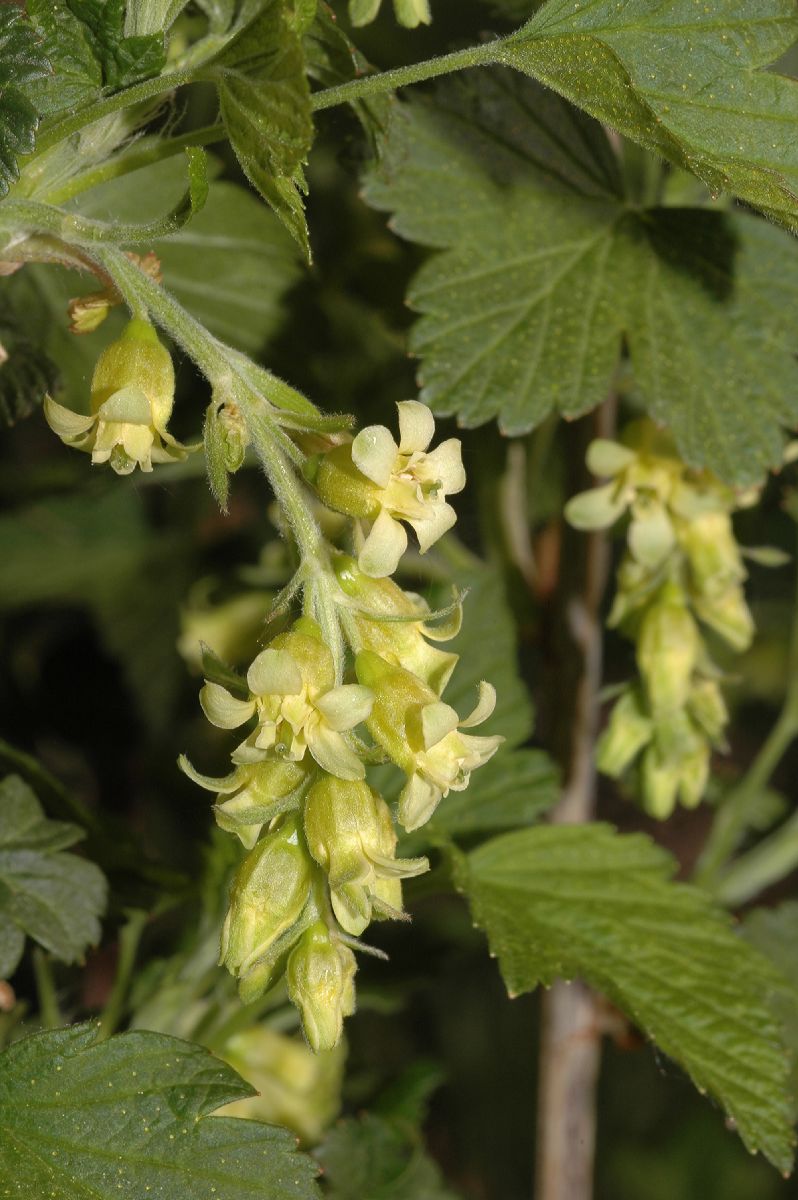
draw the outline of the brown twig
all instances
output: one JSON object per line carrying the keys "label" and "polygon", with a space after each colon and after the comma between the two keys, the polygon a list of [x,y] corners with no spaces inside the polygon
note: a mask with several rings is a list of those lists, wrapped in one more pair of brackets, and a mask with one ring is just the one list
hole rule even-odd
{"label": "brown twig", "polygon": [[[535,1191],[536,1200],[589,1200],[593,1192],[593,1167],[596,1123],[595,1092],[600,1063],[601,1021],[597,999],[583,983],[557,981],[543,997]],[[609,547],[604,533],[574,534],[566,529],[565,567],[558,596],[562,652],[569,669],[558,673],[563,682],[561,702],[556,705],[561,733],[560,755],[566,776],[562,798],[550,816],[555,823],[584,823],[593,817],[596,799],[594,752],[598,718],[598,694],[601,682],[603,635],[600,610],[609,568]],[[611,396],[595,414],[591,436],[613,436],[616,402]],[[573,465],[580,468],[584,459],[585,439],[583,429],[573,427]],[[586,485],[582,469],[574,490]]]}

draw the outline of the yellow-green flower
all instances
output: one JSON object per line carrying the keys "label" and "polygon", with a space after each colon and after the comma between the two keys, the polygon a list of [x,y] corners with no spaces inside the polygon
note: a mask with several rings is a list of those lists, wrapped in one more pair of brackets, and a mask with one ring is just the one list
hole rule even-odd
{"label": "yellow-green flower", "polygon": [[431,624],[429,607],[420,596],[407,593],[389,578],[374,579],[360,571],[354,559],[340,554],[334,564],[341,589],[356,603],[352,610],[352,621],[357,637],[358,648],[373,651],[389,662],[407,668],[441,695],[459,659],[457,654],[443,651],[429,644],[430,641],[445,641],[455,636],[460,627],[463,606],[458,602],[445,622]]}
{"label": "yellow-green flower", "polygon": [[317,1052],[332,1049],[340,1040],[344,1018],[355,1011],[354,975],[357,969],[354,953],[333,935],[322,921],[317,921],[302,936],[289,957],[286,970],[289,997],[300,1009],[304,1031],[311,1048]]}
{"label": "yellow-green flower", "polygon": [[358,556],[359,567],[365,574],[377,578],[388,576],[394,572],[407,546],[407,534],[401,522],[409,524],[416,533],[421,553],[429,549],[456,522],[456,513],[446,500],[447,496],[461,491],[466,486],[459,439],[447,439],[433,451],[427,451],[434,434],[435,422],[429,408],[415,401],[398,402],[400,437],[398,445],[387,427],[375,425],[363,428],[351,444],[337,447],[321,460],[315,482],[321,499],[331,507],[352,516],[369,520],[373,523]]}
{"label": "yellow-green flower", "polygon": [[[344,781],[328,776],[312,786],[307,796],[304,815],[305,836],[311,854],[327,873],[333,910],[341,926],[350,934],[360,935],[372,919],[372,906],[386,915],[397,916],[401,911],[401,879],[425,873],[429,866],[427,858],[395,859],[397,839],[389,809],[381,798],[363,781]],[[387,903],[378,886],[380,881],[395,881],[399,886],[391,890],[392,899],[398,903]]]}
{"label": "yellow-green flower", "polygon": [[321,641],[318,625],[303,617],[289,633],[277,636],[271,646],[256,656],[247,673],[249,699],[237,699],[224,686],[208,681],[199,695],[203,710],[212,724],[224,729],[236,728],[257,716],[255,730],[233,751],[233,761],[239,763],[254,762],[273,757],[300,763],[308,752],[324,770],[343,779],[363,779],[365,767],[343,735],[367,718],[371,710],[373,698],[369,690],[360,684],[335,686],[334,664],[329,648]]}
{"label": "yellow-green flower", "polygon": [[263,1025],[256,1025],[229,1038],[218,1050],[219,1056],[233,1067],[258,1093],[216,1109],[215,1115],[247,1118],[286,1127],[292,1130],[307,1144],[316,1145],[327,1127],[335,1118],[340,1110],[345,1051],[343,1043],[328,1052],[314,1053],[301,1038],[287,1036]]}
{"label": "yellow-green flower", "polygon": [[357,676],[374,692],[374,705],[367,725],[374,738],[408,777],[399,799],[399,821],[409,832],[426,823],[442,798],[451,790],[461,791],[467,788],[471,773],[490,759],[504,740],[502,736],[474,736],[460,731],[478,725],[489,717],[495,706],[495,690],[488,682],[480,682],[478,703],[470,715],[463,719],[416,676],[401,668],[393,666],[372,652],[362,651],[356,659]]}
{"label": "yellow-green flower", "polygon": [[197,771],[185,757],[181,756],[178,762],[180,769],[198,785],[218,794],[213,813],[220,828],[237,835],[246,848],[251,849],[255,844],[265,824],[287,809],[292,797],[297,793],[309,775],[304,765],[290,761],[268,760],[239,764],[230,775],[218,778],[206,776]]}
{"label": "yellow-green flower", "polygon": [[129,322],[120,338],[105,349],[96,363],[91,385],[91,415],[80,415],[46,397],[44,405],[45,417],[53,431],[68,445],[91,454],[93,464],[108,463],[117,474],[128,475],[138,466],[145,472],[152,471],[153,464],[183,460],[196,447],[181,445],[166,429],[174,401],[174,371],[170,355],[160,342],[153,327],[146,321],[136,318]]}

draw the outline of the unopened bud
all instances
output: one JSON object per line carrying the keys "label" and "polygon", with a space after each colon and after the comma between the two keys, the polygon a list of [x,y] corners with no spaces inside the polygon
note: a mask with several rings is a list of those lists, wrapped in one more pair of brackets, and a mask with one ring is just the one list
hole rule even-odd
{"label": "unopened bud", "polygon": [[700,651],[700,638],[696,624],[688,610],[683,592],[676,584],[666,584],[651,605],[642,620],[637,640],[637,661],[645,683],[647,696],[653,717],[682,708],[686,702],[689,694],[692,674]]}
{"label": "unopened bud", "polygon": [[229,910],[223,927],[220,961],[235,975],[244,975],[260,957],[266,954],[272,944],[297,921],[307,900],[311,881],[311,860],[303,843],[297,816],[291,815],[282,819],[280,825],[262,839],[248,855],[237,872],[231,890]]}
{"label": "unopened bud", "polygon": [[354,976],[357,968],[354,953],[339,941],[332,939],[325,924],[319,921],[306,931],[290,955],[286,972],[289,996],[300,1010],[305,1034],[313,1051],[330,1050],[338,1043],[342,1032],[343,1019],[355,1010]]}
{"label": "unopened bud", "polygon": [[597,744],[597,765],[599,770],[616,779],[622,774],[652,737],[653,723],[644,710],[642,698],[635,688],[624,693],[614,705],[608,725]]}

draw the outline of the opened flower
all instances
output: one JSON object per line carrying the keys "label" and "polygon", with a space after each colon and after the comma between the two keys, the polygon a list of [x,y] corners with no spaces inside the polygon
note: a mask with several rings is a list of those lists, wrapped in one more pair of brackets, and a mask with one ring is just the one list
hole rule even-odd
{"label": "opened flower", "polygon": [[206,717],[219,728],[234,729],[257,716],[257,727],[233,753],[233,761],[239,763],[256,762],[272,757],[300,763],[308,750],[320,767],[341,779],[363,779],[365,771],[364,765],[342,735],[368,718],[374,698],[368,688],[359,684],[335,686],[333,659],[329,649],[322,641],[318,626],[308,618],[301,618],[291,631],[276,638],[271,646],[258,655],[247,672],[249,699],[238,699],[219,683],[207,682],[201,692],[200,699]]}
{"label": "opened flower", "polygon": [[367,725],[373,737],[408,777],[399,799],[399,820],[408,832],[420,827],[430,818],[441,799],[451,790],[460,791],[467,789],[471,773],[490,759],[504,740],[502,736],[474,736],[460,731],[479,725],[491,715],[496,701],[495,689],[484,681],[480,683],[478,702],[471,714],[463,719],[418,678],[402,668],[392,666],[371,652],[363,651],[356,660],[357,677],[373,690],[374,705]]}
{"label": "opened flower", "polygon": [[416,532],[422,554],[455,524],[456,513],[445,497],[461,491],[466,486],[459,439],[448,439],[433,451],[427,452],[435,429],[434,419],[428,407],[414,401],[398,402],[400,437],[398,445],[387,427],[376,425],[363,428],[350,445],[339,446],[326,455],[319,468],[315,483],[322,500],[336,510],[374,522],[359,553],[358,564],[365,574],[377,578],[392,575],[407,546],[407,534],[401,522],[406,521]]}
{"label": "opened flower", "polygon": [[109,463],[117,474],[128,475],[138,466],[145,472],[153,471],[153,464],[183,460],[194,447],[184,446],[171,436],[166,428],[174,403],[174,371],[170,354],[160,342],[154,329],[147,321],[136,318],[130,321],[119,339],[106,348],[97,361],[91,384],[91,415],[77,414],[46,396],[44,407],[46,421],[65,444],[91,454],[93,464]]}

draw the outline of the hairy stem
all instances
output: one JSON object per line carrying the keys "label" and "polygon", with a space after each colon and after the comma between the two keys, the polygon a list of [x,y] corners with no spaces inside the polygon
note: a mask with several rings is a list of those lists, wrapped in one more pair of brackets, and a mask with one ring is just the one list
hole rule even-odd
{"label": "hairy stem", "polygon": [[371,74],[317,92],[311,98],[312,108],[317,111],[373,95],[378,95],[397,88],[428,80],[446,74],[480,65],[489,65],[497,61],[504,39],[497,39],[490,42],[406,66],[379,73]]}
{"label": "hairy stem", "polygon": [[127,921],[120,931],[119,940],[119,954],[116,973],[109,998],[101,1016],[98,1040],[104,1040],[113,1034],[121,1021],[132,978],[139,943],[148,919],[148,912],[136,909],[129,912]]}
{"label": "hairy stem", "polygon": [[[543,996],[535,1200],[591,1200],[596,1123],[596,1090],[600,1061],[600,1024],[594,995],[584,984],[559,981]],[[605,534],[601,531],[573,536],[569,531],[565,537],[574,543],[574,554],[563,555],[568,568],[575,566],[575,578],[563,580],[560,597],[568,657],[573,660],[561,717],[568,734],[562,753],[565,770],[565,787],[560,801],[550,816],[555,823],[581,823],[592,819],[596,801],[596,776],[594,751],[599,713],[598,695],[601,683],[603,636],[600,608],[609,570],[610,552]],[[596,414],[594,436],[611,437],[614,429],[615,401],[610,397]],[[581,462],[585,446],[580,445],[577,450]]]}

